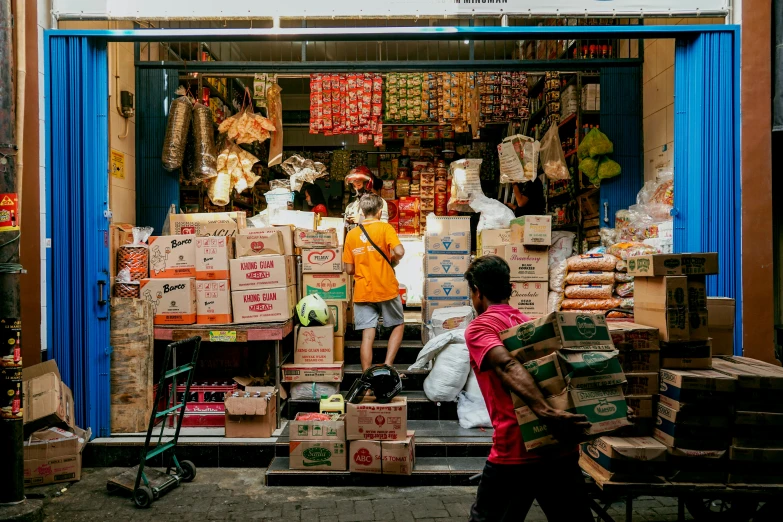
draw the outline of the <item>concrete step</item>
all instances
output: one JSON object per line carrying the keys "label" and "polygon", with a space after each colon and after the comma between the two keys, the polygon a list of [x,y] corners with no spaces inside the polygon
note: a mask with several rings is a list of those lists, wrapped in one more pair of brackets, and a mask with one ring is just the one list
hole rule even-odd
{"label": "concrete step", "polygon": [[[411,365],[416,359],[420,351],[423,346],[420,340],[403,340],[395,358],[395,363],[403,365]],[[357,339],[355,340],[345,340],[344,356],[346,364],[360,364],[360,352],[361,340]],[[373,344],[373,362],[380,363],[385,359],[387,349],[388,339],[384,340],[376,340]]]}
{"label": "concrete step", "polygon": [[[456,406],[456,402],[442,402],[438,403],[430,401],[425,395],[423,391],[417,390],[403,390],[399,395],[407,398],[408,404],[408,419],[417,421],[438,419],[443,420],[457,420]],[[288,400],[288,406],[287,415],[289,419],[295,418],[297,412],[315,412],[319,411],[320,400]],[[346,391],[342,391],[344,396]]]}

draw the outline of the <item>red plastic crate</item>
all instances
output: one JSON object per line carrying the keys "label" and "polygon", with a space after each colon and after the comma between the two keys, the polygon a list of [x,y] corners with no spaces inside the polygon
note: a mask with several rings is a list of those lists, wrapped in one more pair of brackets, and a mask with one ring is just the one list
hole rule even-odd
{"label": "red plastic crate", "polygon": [[[191,385],[190,391],[191,397],[196,394],[197,400],[188,401],[182,423],[183,427],[225,427],[225,407],[224,402],[225,394],[229,394],[236,390],[236,385]],[[214,393],[224,394],[218,402],[204,400]],[[175,417],[171,414],[166,421],[171,428],[176,425]],[[178,395],[185,392],[185,385],[177,385],[178,400],[182,400]],[[161,404],[158,409],[161,410],[166,408]],[[154,394],[157,390],[157,385],[155,385]]]}

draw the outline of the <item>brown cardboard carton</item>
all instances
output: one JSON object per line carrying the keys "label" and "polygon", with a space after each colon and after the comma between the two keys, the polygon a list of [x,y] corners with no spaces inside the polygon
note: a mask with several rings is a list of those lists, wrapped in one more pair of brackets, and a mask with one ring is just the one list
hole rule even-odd
{"label": "brown cardboard carton", "polygon": [[650,437],[620,437],[604,436],[580,445],[581,458],[589,460],[592,465],[596,467],[604,478],[616,482],[638,482],[641,475],[647,482],[650,475],[664,475],[667,450],[666,446]]}
{"label": "brown cardboard carton", "polygon": [[68,431],[58,428],[50,428],[32,433],[24,443],[24,486],[35,486],[54,483],[79,481],[81,477],[81,454],[91,436],[90,430],[85,431],[75,427]]}
{"label": "brown cardboard carton", "polygon": [[259,256],[257,255],[287,255],[280,230],[274,227],[267,228],[257,228],[245,229],[244,233],[237,236],[235,240],[236,246],[236,258]]}
{"label": "brown cardboard carton", "polygon": [[346,428],[348,440],[400,440],[406,438],[407,426],[407,400],[403,397],[395,397],[389,404],[374,403],[371,398],[366,398],[360,403],[356,404],[350,403],[346,404]]}
{"label": "brown cardboard carton", "polygon": [[334,362],[344,361],[344,337],[339,337],[335,336],[333,339],[334,347]]}
{"label": "brown cardboard carton", "polygon": [[624,384],[626,379],[619,360],[617,351],[581,351],[575,352],[562,350],[557,352],[564,376],[569,389],[585,389],[609,387]]}
{"label": "brown cardboard carton", "polygon": [[235,258],[230,261],[231,285],[234,291],[287,286],[296,284],[293,256],[271,255]]}
{"label": "brown cardboard carton", "polygon": [[345,416],[341,415],[334,420],[323,421],[319,420],[303,420],[300,418],[307,414],[299,412],[295,418],[289,422],[289,438],[292,440],[325,440],[346,441],[345,424]]}
{"label": "brown cardboard carton", "polygon": [[707,297],[708,322],[708,326],[712,344],[713,355],[734,355],[734,336],[735,314],[735,300],[730,298],[720,297]]}
{"label": "brown cardboard carton", "polygon": [[650,254],[646,255],[633,256],[627,259],[627,268],[628,274],[637,277],[676,276],[683,275],[681,254]]}
{"label": "brown cardboard carton", "polygon": [[324,326],[296,326],[295,331],[295,339],[294,364],[332,364],[334,361],[334,342],[333,325],[329,324]]}
{"label": "brown cardboard carton", "polygon": [[660,339],[664,341],[688,341],[690,333],[687,312],[687,278],[682,276],[668,276],[666,277],[644,277],[635,281],[634,298],[634,320],[638,323],[658,328]]}
{"label": "brown cardboard carton", "polygon": [[[532,451],[542,447],[559,443],[549,432],[547,425],[543,424],[540,420],[526,404],[519,398],[516,395],[512,394],[514,401],[515,411],[524,445],[527,451]],[[550,406],[557,409],[574,413],[574,406],[569,393],[565,390],[563,393],[546,399]]]}
{"label": "brown cardboard carton", "polygon": [[350,301],[352,296],[352,290],[351,279],[346,273],[320,273],[316,274],[308,273],[302,275],[303,295],[318,294],[325,300],[340,301]]}
{"label": "brown cardboard carton", "polygon": [[693,341],[683,342],[661,343],[661,367],[669,369],[708,369],[712,368],[711,344],[709,340],[704,341]]}
{"label": "brown cardboard carton", "polygon": [[298,248],[314,248],[318,249],[327,248],[338,248],[339,245],[337,237],[337,233],[335,229],[329,229],[315,230],[303,228],[296,228],[294,232],[294,245]]}
{"label": "brown cardboard carton", "polygon": [[334,324],[334,337],[343,337],[345,334],[347,321],[348,305],[345,301],[334,301],[330,300],[326,301],[332,316],[331,322]]}
{"label": "brown cardboard carton", "polygon": [[471,233],[470,218],[461,216],[459,217],[453,216],[443,217],[430,213],[426,218],[425,254],[470,254],[471,248]]}
{"label": "brown cardboard carton", "polygon": [[685,253],[681,255],[682,263],[682,271],[683,275],[713,275],[719,273],[718,254],[714,252],[712,253]]}
{"label": "brown cardboard carton", "polygon": [[623,388],[626,395],[655,395],[659,393],[659,372],[644,372],[642,373],[625,373],[626,381],[627,381]]}
{"label": "brown cardboard carton", "polygon": [[342,361],[329,364],[300,364],[288,363],[281,366],[283,382],[342,382],[344,365]]}
{"label": "brown cardboard carton", "polygon": [[481,231],[478,235],[476,249],[480,253],[483,249],[497,247],[503,247],[511,243],[511,233],[510,229],[490,229]]}
{"label": "brown cardboard carton", "polygon": [[317,470],[334,471],[343,471],[347,470],[346,453],[347,443],[343,440],[311,440],[291,440],[289,443],[289,469]]}
{"label": "brown cardboard carton", "polygon": [[274,322],[284,321],[292,317],[294,308],[296,304],[296,287],[292,285],[283,287],[256,289],[241,291],[232,291],[232,302],[233,318],[235,323]]}
{"label": "brown cardboard carton", "polygon": [[[225,400],[225,438],[270,438],[277,427],[276,395],[278,390],[273,387],[246,387],[245,391],[251,393],[260,392],[261,397],[239,397],[227,396]],[[266,398],[267,393],[271,393],[271,399]]]}
{"label": "brown cardboard carton", "polygon": [[510,244],[505,247],[503,257],[509,265],[511,278],[512,281],[547,281],[549,276],[548,267],[548,250],[545,248],[528,247],[521,244]]}
{"label": "brown cardboard carton", "polygon": [[715,370],[672,370],[666,369],[661,371],[660,395],[662,401],[666,398],[675,403],[664,401],[666,405],[674,409],[679,409],[679,403],[704,403],[706,407],[711,403],[724,403],[732,401],[737,384],[737,378]]}
{"label": "brown cardboard carton", "polygon": [[546,246],[551,245],[551,215],[534,216],[530,215],[513,219],[510,223],[510,241],[513,243],[519,243],[527,245]]}
{"label": "brown cardboard carton", "polygon": [[655,415],[655,395],[625,395],[626,403],[633,413],[634,419],[652,419]]}
{"label": "brown cardboard carton", "polygon": [[512,294],[509,300],[509,304],[531,318],[537,318],[542,317],[547,314],[548,310],[547,302],[548,292],[548,283],[535,281],[533,282],[512,282]]}
{"label": "brown cardboard carton", "polygon": [[67,429],[75,427],[74,418],[74,408],[72,392],[62,381],[57,365],[53,359],[23,369],[22,377],[24,382],[23,407],[22,411],[25,437],[34,432],[49,427],[61,427]]}
{"label": "brown cardboard carton", "polygon": [[705,341],[710,339],[708,324],[708,313],[707,309],[703,309],[697,310],[691,309],[688,311],[689,337],[690,341]]}
{"label": "brown cardboard carton", "polygon": [[149,241],[149,265],[151,278],[187,278],[196,276],[196,237],[192,235],[170,235],[168,236],[150,236]]}
{"label": "brown cardboard carton", "polygon": [[196,235],[200,237],[218,236],[227,237],[236,237],[239,232],[238,224],[234,221],[226,220],[228,221],[223,221],[207,223],[196,223]]}
{"label": "brown cardboard carton", "polygon": [[246,228],[246,212],[240,212],[204,213],[182,214],[169,214],[168,218],[170,227],[170,234],[175,235],[185,234],[202,235],[211,235],[206,233],[201,233],[201,225],[220,224],[220,228],[231,230],[235,228],[239,230]]}
{"label": "brown cardboard carton", "polygon": [[336,231],[338,243],[338,247],[342,247],[344,243],[345,231],[345,222],[343,218],[335,217],[319,217],[316,229],[320,231],[332,229]]}
{"label": "brown cardboard carton", "polygon": [[659,344],[659,336],[657,328],[652,327],[630,322],[609,322],[608,325],[614,346],[620,351],[657,351],[660,349]]}
{"label": "brown cardboard carton", "polygon": [[466,254],[433,254],[424,256],[425,277],[463,277],[470,263],[470,256]]}
{"label": "brown cardboard carton", "polygon": [[625,373],[634,372],[658,372],[661,367],[660,351],[619,351],[618,358]]}
{"label": "brown cardboard carton", "polygon": [[196,237],[196,280],[225,280],[229,279],[229,260],[234,257],[234,247],[233,238],[222,236]]}
{"label": "brown cardboard carton", "polygon": [[705,310],[707,306],[706,276],[693,275],[687,277],[688,298],[688,305],[691,310]]}
{"label": "brown cardboard carton", "polygon": [[230,282],[226,280],[220,281],[196,281],[197,305],[197,324],[228,324],[232,322],[232,315],[231,292]]}
{"label": "brown cardboard carton", "polygon": [[[543,357],[527,362],[523,364],[545,396],[559,395],[565,390],[566,385],[556,352]],[[515,403],[515,407],[523,406],[525,404]],[[517,396],[512,394],[512,398],[521,400]]]}
{"label": "brown cardboard carton", "polygon": [[342,273],[344,269],[342,258],[343,254],[343,249],[340,247],[336,248],[324,248],[302,249],[302,273]]}
{"label": "brown cardboard carton", "polygon": [[196,282],[195,278],[178,278],[174,279],[141,279],[140,284],[141,299],[145,299],[152,304],[154,312],[154,324],[173,325],[182,325],[195,324],[197,317],[197,303]]}
{"label": "brown cardboard carton", "polygon": [[362,440],[355,440],[350,442],[350,448],[349,462],[351,472],[393,475],[411,475],[415,462],[415,431],[407,431],[406,437],[400,440],[392,441]]}
{"label": "brown cardboard carton", "polygon": [[281,232],[282,239],[285,252],[283,254],[290,256],[295,255],[295,251],[293,235],[294,227],[290,225],[274,225],[272,226]]}

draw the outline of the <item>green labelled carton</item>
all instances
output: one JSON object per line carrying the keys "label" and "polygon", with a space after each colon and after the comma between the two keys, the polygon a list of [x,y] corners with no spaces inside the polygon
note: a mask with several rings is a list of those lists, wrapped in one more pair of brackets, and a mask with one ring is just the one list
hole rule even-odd
{"label": "green labelled carton", "polygon": [[682,265],[682,259],[680,254],[649,254],[629,257],[627,260],[627,268],[628,274],[637,277],[670,276],[678,276],[683,274]]}
{"label": "green labelled carton", "polygon": [[601,314],[586,314],[574,312],[556,312],[556,319],[558,331],[561,338],[562,347],[566,349],[584,349],[589,351],[610,350],[614,349],[611,336],[608,328],[605,316]]}
{"label": "green labelled carton", "polygon": [[[522,403],[522,406],[515,408],[515,414],[517,418],[525,447],[527,451],[532,451],[542,447],[559,443],[549,432],[548,427],[535,415],[531,409]],[[547,398],[547,402],[554,408],[573,413],[574,411],[568,392],[564,392],[559,395]],[[521,403],[519,400],[515,405]]]}
{"label": "green labelled carton", "polygon": [[666,471],[665,467],[667,447],[651,437],[618,437],[604,436],[580,445],[581,458],[590,460],[592,464],[596,465],[605,477],[613,481],[639,481],[639,476],[645,476],[645,480],[649,480],[655,475],[663,475]]}
{"label": "green labelled carton", "polygon": [[500,332],[498,336],[512,355],[524,361],[531,361],[548,355],[560,349],[561,345],[555,319],[556,314],[552,313],[539,319],[527,322]]}
{"label": "green labelled carton", "polygon": [[524,366],[536,382],[538,386],[546,396],[556,395],[560,394],[565,390],[566,384],[563,377],[556,352],[535,360],[524,363]]}
{"label": "green labelled carton", "polygon": [[347,459],[346,454],[347,444],[345,441],[329,440],[316,440],[294,441],[289,441],[289,469],[323,470],[342,471],[347,471]]}
{"label": "green labelled carton", "polygon": [[593,389],[578,389],[569,391],[570,398],[574,406],[574,413],[584,414],[591,425],[586,434],[591,435],[609,432],[631,424],[627,417],[627,405],[620,385],[607,388]]}
{"label": "green labelled carton", "polygon": [[569,389],[580,389],[597,388],[620,385],[626,382],[626,378],[618,358],[618,351],[596,352],[575,352],[564,350],[558,353]]}

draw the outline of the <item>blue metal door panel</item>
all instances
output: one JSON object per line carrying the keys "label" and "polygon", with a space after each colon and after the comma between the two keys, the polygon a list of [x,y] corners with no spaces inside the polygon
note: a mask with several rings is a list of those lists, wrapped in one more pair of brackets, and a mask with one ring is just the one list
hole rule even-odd
{"label": "blue metal door panel", "polygon": [[50,36],[48,40],[49,86],[48,110],[50,186],[46,189],[50,195],[48,212],[51,229],[52,291],[49,303],[52,311],[51,338],[51,354],[58,364],[63,380],[73,390],[76,422],[81,427],[91,427],[95,436],[109,436],[109,369],[110,355],[109,340],[108,221],[106,213],[108,209],[108,85],[107,52],[105,41],[83,37]]}
{"label": "blue metal door panel", "polygon": [[719,252],[720,275],[707,277],[709,295],[736,298],[735,351],[739,354],[742,348],[741,257],[741,189],[738,152],[738,97],[735,75],[739,75],[733,40],[735,33],[708,32],[694,38],[677,40],[675,51],[674,204],[674,248],[676,252]]}

